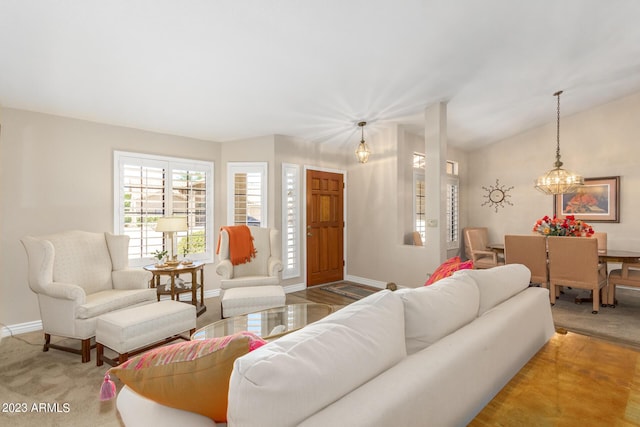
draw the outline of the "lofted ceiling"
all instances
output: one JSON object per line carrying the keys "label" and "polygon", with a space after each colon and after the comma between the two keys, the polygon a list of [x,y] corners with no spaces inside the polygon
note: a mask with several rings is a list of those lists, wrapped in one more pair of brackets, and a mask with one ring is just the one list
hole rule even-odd
{"label": "lofted ceiling", "polygon": [[214,141],[226,141],[272,134],[290,135],[321,144],[355,144],[359,138],[358,121],[368,120],[367,132],[374,132],[388,122],[399,122],[420,130],[424,108],[438,102],[448,102],[448,143],[468,150],[556,120],[554,91],[563,90],[561,111],[564,116],[640,91],[640,3],[636,0],[321,0],[227,0],[0,0],[0,106],[34,111]]}

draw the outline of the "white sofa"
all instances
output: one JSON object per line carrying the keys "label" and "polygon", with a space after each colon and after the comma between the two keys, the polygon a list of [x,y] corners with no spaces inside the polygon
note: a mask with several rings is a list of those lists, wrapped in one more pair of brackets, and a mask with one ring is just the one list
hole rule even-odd
{"label": "white sofa", "polygon": [[[315,323],[272,342],[236,360],[230,380],[228,415],[229,426],[403,426],[464,426],[471,420],[554,334],[554,330],[547,290],[529,286],[529,270],[522,265],[514,264],[486,270],[464,270],[427,287],[390,291],[384,290],[350,305]],[[154,403],[124,387],[118,397],[117,405],[126,426],[215,425],[210,419]]]}

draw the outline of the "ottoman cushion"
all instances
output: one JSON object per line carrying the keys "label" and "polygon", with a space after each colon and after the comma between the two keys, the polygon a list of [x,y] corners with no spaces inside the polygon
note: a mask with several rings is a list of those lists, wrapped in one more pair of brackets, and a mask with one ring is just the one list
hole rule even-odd
{"label": "ottoman cushion", "polygon": [[117,311],[101,316],[97,319],[96,334],[96,341],[119,353],[125,353],[149,345],[185,331],[196,328],[196,309],[193,305],[171,300],[159,302]]}
{"label": "ottoman cushion", "polygon": [[285,294],[282,286],[257,286],[253,287],[244,287],[232,288],[225,291],[222,298],[222,309],[223,317],[228,317],[240,315],[285,305]]}

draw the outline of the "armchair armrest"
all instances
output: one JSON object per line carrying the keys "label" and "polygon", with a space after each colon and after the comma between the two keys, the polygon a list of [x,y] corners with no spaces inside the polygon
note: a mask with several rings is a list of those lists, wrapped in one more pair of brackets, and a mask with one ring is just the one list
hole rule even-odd
{"label": "armchair armrest", "polygon": [[497,263],[497,256],[496,252],[489,250],[473,250],[471,251],[473,259],[475,260],[476,255],[487,255],[492,257],[493,261]]}
{"label": "armchair armrest", "polygon": [[113,288],[121,290],[132,289],[144,289],[149,287],[149,284],[152,277],[152,273],[142,269],[126,269],[120,270],[112,271],[112,276]]}
{"label": "armchair armrest", "polygon": [[225,259],[224,260],[220,260],[216,267],[216,273],[221,276],[222,276],[223,279],[232,279],[233,277],[233,266],[230,261],[231,260]]}
{"label": "armchair armrest", "polygon": [[278,273],[283,270],[283,265],[280,259],[274,257],[270,257],[268,260],[268,264],[267,271],[269,275],[273,277],[278,276]]}
{"label": "armchair armrest", "polygon": [[69,300],[74,302],[78,305],[84,304],[86,301],[86,293],[84,289],[77,285],[60,282],[50,282],[47,286],[43,287],[40,293],[44,294],[52,298]]}
{"label": "armchair armrest", "polygon": [[621,278],[629,278],[629,270],[640,270],[640,263],[623,263],[622,265]]}

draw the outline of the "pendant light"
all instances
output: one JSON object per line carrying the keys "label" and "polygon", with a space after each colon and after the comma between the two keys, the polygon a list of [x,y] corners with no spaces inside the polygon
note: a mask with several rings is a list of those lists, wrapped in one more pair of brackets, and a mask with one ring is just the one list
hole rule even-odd
{"label": "pendant light", "polygon": [[584,180],[582,176],[561,168],[563,164],[560,159],[560,96],[564,91],[559,91],[554,94],[557,98],[557,139],[555,168],[543,175],[539,177],[535,183],[535,188],[547,195],[554,195],[574,192],[576,189],[584,184]]}
{"label": "pendant light", "polygon": [[367,145],[364,140],[363,131],[364,133],[364,127],[367,123],[363,121],[358,123],[358,125],[361,129],[361,140],[355,152],[357,158],[360,163],[367,163],[370,153]]}

